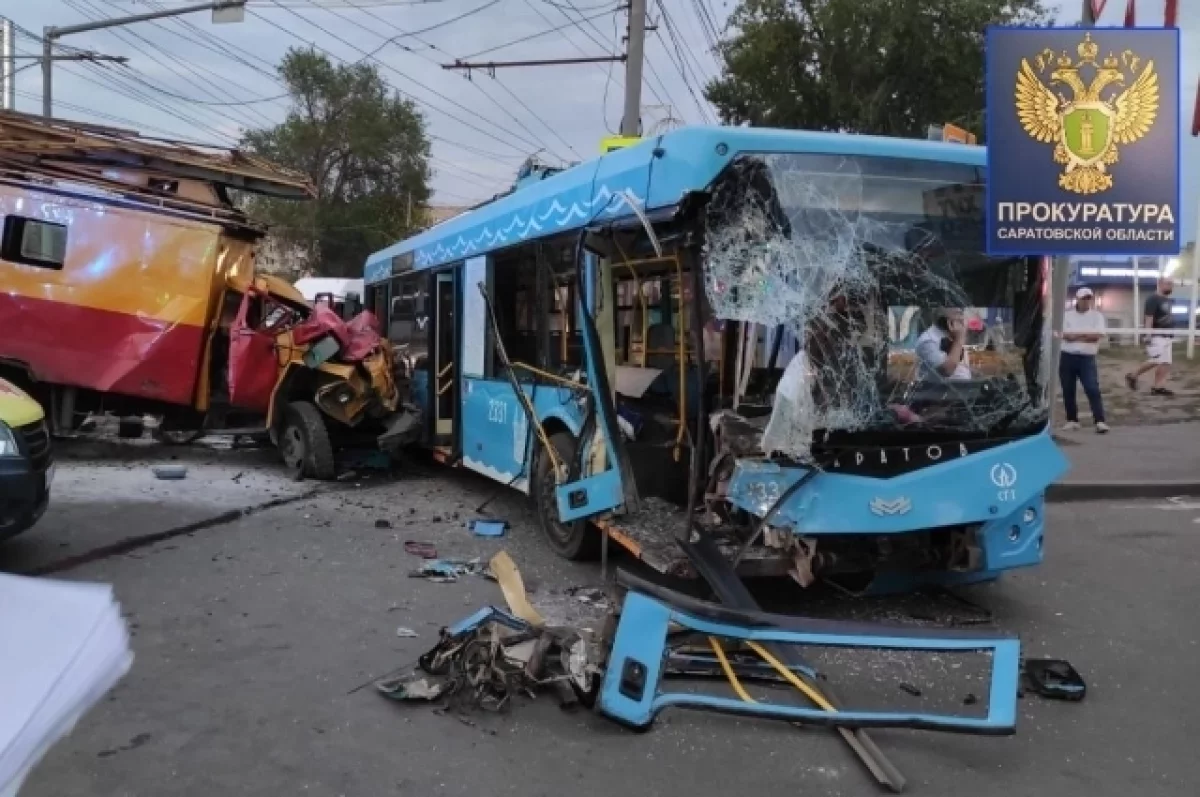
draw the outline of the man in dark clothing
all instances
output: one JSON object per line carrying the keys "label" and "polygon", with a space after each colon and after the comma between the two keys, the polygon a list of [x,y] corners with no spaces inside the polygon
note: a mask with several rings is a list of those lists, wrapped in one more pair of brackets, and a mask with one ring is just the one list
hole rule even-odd
{"label": "man in dark clothing", "polygon": [[1137,371],[1125,374],[1125,380],[1130,389],[1136,390],[1138,386],[1138,378],[1144,373],[1153,369],[1155,374],[1150,394],[1169,397],[1175,395],[1166,386],[1172,359],[1173,336],[1163,334],[1155,334],[1154,330],[1167,330],[1173,328],[1172,305],[1170,298],[1173,288],[1173,281],[1169,278],[1161,278],[1158,284],[1158,291],[1147,299],[1144,306],[1144,326],[1151,330],[1146,346],[1147,360]]}

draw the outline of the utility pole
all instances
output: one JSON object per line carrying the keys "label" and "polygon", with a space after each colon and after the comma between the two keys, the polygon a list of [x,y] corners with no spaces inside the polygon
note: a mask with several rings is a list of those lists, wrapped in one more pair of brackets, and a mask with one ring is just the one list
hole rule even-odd
{"label": "utility pole", "polygon": [[57,57],[51,52],[55,42],[64,36],[136,23],[208,10],[212,11],[212,23],[217,24],[243,21],[246,0],[214,0],[209,2],[188,6],[64,27],[47,26],[43,30],[43,52],[41,60],[43,79],[43,116],[49,119],[52,115],[52,66]]}
{"label": "utility pole", "polygon": [[630,0],[626,49],[626,63],[624,110],[621,122],[620,132],[622,136],[636,137],[641,135],[641,99],[644,59],[646,0]]}
{"label": "utility pole", "polygon": [[5,17],[0,24],[0,105],[5,110],[15,110],[15,40],[13,23]]}
{"label": "utility pole", "polygon": [[646,31],[655,29],[646,25],[646,0],[630,0],[625,52],[621,55],[587,56],[579,58],[493,62],[469,62],[456,60],[451,64],[443,64],[442,69],[470,71],[476,69],[485,71],[494,78],[495,70],[501,68],[555,66],[580,64],[624,62],[626,67],[624,106],[620,132],[622,136],[640,136],[640,109],[645,37]]}

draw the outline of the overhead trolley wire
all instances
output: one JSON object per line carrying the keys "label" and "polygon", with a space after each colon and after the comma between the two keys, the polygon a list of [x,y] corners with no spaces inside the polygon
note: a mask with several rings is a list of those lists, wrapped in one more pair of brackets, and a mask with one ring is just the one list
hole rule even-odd
{"label": "overhead trolley wire", "polygon": [[[178,56],[163,49],[134,30],[124,30],[109,28],[105,32],[137,50],[142,55],[174,74],[218,103],[222,101],[223,97],[207,86],[195,68],[183,62]],[[232,111],[222,114],[235,123],[250,127],[272,123],[270,119],[252,107],[238,111],[235,119]],[[133,67],[124,66],[131,78],[151,89],[189,103],[207,105],[213,102],[185,96],[160,87],[138,75]],[[99,20],[104,18],[104,10],[85,0],[67,0],[68,5],[90,19]],[[181,72],[155,55],[156,50],[168,60],[180,65],[188,74]]]}
{"label": "overhead trolley wire", "polygon": [[[681,44],[681,38],[663,0],[655,0],[662,14],[662,22],[673,45],[679,62],[672,60],[668,49],[667,54],[668,58],[679,73],[688,91],[705,121],[711,123],[711,118],[707,108],[701,101],[689,77],[689,70],[694,81],[703,84],[691,67],[686,48]],[[656,35],[663,44],[666,51],[668,42],[662,39],[661,31],[656,31]]]}
{"label": "overhead trolley wire", "polygon": [[[277,65],[269,62],[252,52],[220,40],[207,31],[182,18],[168,19],[186,31],[192,31],[198,39],[208,40],[212,42],[215,51],[262,73],[262,68],[256,66],[248,59],[252,59],[266,68],[265,74],[278,85],[286,89],[287,85],[277,76]],[[432,142],[475,154],[499,160],[507,160],[518,162],[524,156],[520,154],[502,154],[476,146],[462,143],[438,134],[428,133],[427,136]],[[163,3],[147,0],[152,7],[160,9],[164,7]],[[174,35],[191,40],[189,36],[170,31]]]}
{"label": "overhead trolley wire", "polygon": [[[490,95],[478,83],[470,82],[491,102],[533,138],[542,148],[552,152],[557,159],[566,160],[553,152],[551,147],[519,119],[507,108]],[[392,29],[399,31],[399,35],[387,41],[392,41],[404,37],[413,37],[430,48],[443,53],[449,57],[453,57],[436,45],[419,38],[418,34],[440,26],[433,26],[417,32],[405,32],[386,19],[366,9],[359,10]],[[578,156],[571,145],[560,137],[558,133],[520,99],[498,80],[495,82],[502,88],[535,119],[550,131],[569,150]],[[441,70],[441,65],[438,61],[418,52],[404,48],[409,52],[431,62]],[[351,19],[346,18],[348,22],[375,35],[380,35],[378,32]],[[479,11],[499,1],[495,0],[486,6],[481,7]]]}
{"label": "overhead trolley wire", "polygon": [[[401,94],[432,111],[439,113],[479,133],[519,152],[520,148],[514,143],[433,104],[426,100],[422,100],[409,93],[395,89]],[[310,21],[288,8],[278,5],[278,0],[271,0],[277,7],[293,15],[322,32],[326,36],[337,40],[351,49],[383,66],[411,83],[416,81],[387,64],[371,56],[356,46],[319,25]],[[348,63],[347,60],[314,43],[308,42],[297,34],[255,11],[250,11],[251,14],[287,34],[343,63]],[[475,112],[431,89],[426,90],[471,115]],[[498,125],[493,125],[496,129],[529,145],[538,146]]]}

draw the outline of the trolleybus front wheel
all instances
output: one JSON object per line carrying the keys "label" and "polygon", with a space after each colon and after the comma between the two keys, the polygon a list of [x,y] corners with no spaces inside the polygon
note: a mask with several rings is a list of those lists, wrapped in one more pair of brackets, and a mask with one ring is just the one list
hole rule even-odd
{"label": "trolleybus front wheel", "polygon": [[[543,446],[539,448],[532,489],[543,534],[555,552],[566,559],[574,561],[588,561],[597,559],[600,555],[601,539],[599,532],[586,520],[563,523],[559,518],[555,489],[557,484],[551,459]],[[561,431],[548,436],[559,460],[569,466],[575,457],[576,441],[569,432]]]}

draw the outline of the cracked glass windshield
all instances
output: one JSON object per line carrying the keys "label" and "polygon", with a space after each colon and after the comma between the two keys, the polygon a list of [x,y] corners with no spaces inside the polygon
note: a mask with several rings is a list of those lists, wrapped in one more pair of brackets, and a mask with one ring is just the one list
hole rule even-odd
{"label": "cracked glass windshield", "polygon": [[984,255],[984,168],[911,159],[785,153],[741,156],[718,181],[708,211],[705,253],[706,294],[715,318],[755,323],[784,334],[783,370],[762,441],[763,450],[805,459],[815,439],[858,437],[857,433],[905,439],[919,434],[958,438],[1030,433],[1045,423],[1043,268],[1039,258],[992,259]]}

